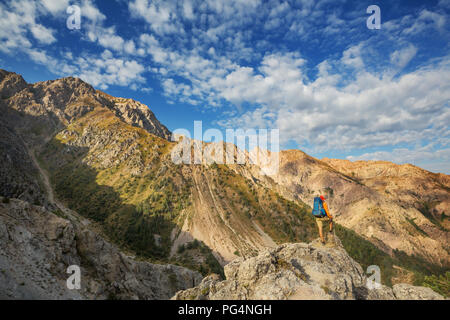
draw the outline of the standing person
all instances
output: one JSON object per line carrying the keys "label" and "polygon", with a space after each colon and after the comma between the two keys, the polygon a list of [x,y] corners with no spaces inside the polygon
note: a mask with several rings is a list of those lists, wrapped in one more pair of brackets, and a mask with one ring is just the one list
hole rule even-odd
{"label": "standing person", "polygon": [[333,218],[329,211],[328,206],[323,195],[321,195],[314,198],[314,203],[312,213],[315,218],[316,218],[316,222],[318,226],[320,239],[322,244],[325,244],[325,241],[323,233],[323,224],[327,222],[329,222],[329,231],[330,235],[333,230]]}

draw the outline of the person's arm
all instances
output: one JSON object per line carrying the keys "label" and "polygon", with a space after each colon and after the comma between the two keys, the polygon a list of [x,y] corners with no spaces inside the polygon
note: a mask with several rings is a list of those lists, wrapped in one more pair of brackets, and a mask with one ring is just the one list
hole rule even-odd
{"label": "person's arm", "polygon": [[323,202],[323,206],[328,217],[331,219],[333,218],[329,211],[327,203],[324,201]]}

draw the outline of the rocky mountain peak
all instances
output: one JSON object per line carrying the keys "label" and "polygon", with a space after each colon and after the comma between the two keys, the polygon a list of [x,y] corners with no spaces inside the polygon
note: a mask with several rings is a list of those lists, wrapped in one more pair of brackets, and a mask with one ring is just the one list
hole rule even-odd
{"label": "rocky mountain peak", "polygon": [[4,99],[8,98],[27,87],[27,83],[26,82],[21,75],[1,69],[0,70],[0,98]]}
{"label": "rocky mountain peak", "polygon": [[160,123],[151,110],[145,105],[139,102],[132,99],[120,98],[112,98],[113,105],[111,108],[120,119],[129,124],[139,127],[143,128],[149,132],[165,139],[169,140],[171,135],[170,131],[166,127]]}
{"label": "rocky mountain peak", "polygon": [[84,95],[95,95],[96,91],[91,85],[85,82],[79,78],[73,77],[60,78],[60,79],[38,82],[32,86],[36,89],[41,89],[46,94],[54,94],[64,92],[70,92],[72,96],[76,96],[76,97]]}

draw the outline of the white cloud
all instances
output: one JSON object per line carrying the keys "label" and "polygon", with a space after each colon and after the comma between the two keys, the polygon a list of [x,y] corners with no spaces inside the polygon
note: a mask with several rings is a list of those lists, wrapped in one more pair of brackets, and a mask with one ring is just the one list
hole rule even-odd
{"label": "white cloud", "polygon": [[43,51],[31,49],[27,51],[31,59],[36,62],[42,64],[48,64],[48,63],[50,60],[45,52]]}
{"label": "white cloud", "polygon": [[145,82],[145,78],[141,75],[145,72],[145,67],[140,63],[135,60],[120,58],[115,57],[111,51],[106,50],[99,56],[86,54],[82,57],[75,58],[70,54],[65,54],[63,58],[57,59],[49,55],[46,51],[37,49],[28,49],[27,53],[33,61],[39,64],[45,65],[49,70],[55,74],[62,76],[70,75],[78,77],[94,86],[104,90],[112,85],[127,86],[135,90],[139,89]]}
{"label": "white cloud", "polygon": [[133,40],[129,40],[125,42],[124,47],[124,51],[128,54],[134,54],[136,53],[136,49],[135,44]]}
{"label": "white cloud", "polygon": [[[309,83],[304,83],[300,71],[286,83],[279,81],[271,82],[272,74],[284,74],[283,68],[262,76],[251,70],[240,71],[239,81],[229,81],[221,96],[231,100],[235,103],[254,102],[264,105],[253,111],[249,111],[226,123],[247,127],[257,123],[278,127],[283,141],[293,140],[302,145],[307,143],[315,145],[315,151],[336,150],[345,150],[410,143],[422,140],[430,141],[449,136],[448,125],[450,118],[449,102],[450,98],[450,59],[446,58],[437,66],[424,68],[396,79],[387,79],[380,75],[375,75],[362,71],[354,80],[339,88],[320,77]],[[268,121],[263,116],[269,112],[276,114],[276,121]],[[297,66],[291,64],[290,69],[294,71]]]}
{"label": "white cloud", "polygon": [[145,80],[142,75],[146,68],[141,64],[134,60],[127,60],[114,57],[110,51],[105,51],[102,55],[102,60],[94,56],[89,56],[76,60],[75,64],[78,68],[74,75],[79,77],[85,81],[104,90],[108,88],[110,85],[129,86],[135,90],[139,87],[138,84],[143,84]]}
{"label": "white cloud", "polygon": [[183,13],[185,18],[189,20],[191,20],[195,18],[193,7],[193,6],[190,0],[187,0],[183,1]]}
{"label": "white cloud", "polygon": [[406,66],[416,54],[417,53],[417,49],[418,48],[411,44],[407,47],[399,50],[394,51],[390,56],[391,63],[400,68],[402,68]]}
{"label": "white cloud", "polygon": [[37,24],[36,25],[32,25],[30,28],[31,32],[36,39],[41,43],[46,44],[50,44],[56,41],[55,37],[53,35],[53,30],[47,28],[41,25]]}
{"label": "white cloud", "polygon": [[53,15],[57,15],[65,11],[69,5],[70,5],[69,0],[41,0],[43,6]]}
{"label": "white cloud", "polygon": [[38,24],[37,18],[42,12],[42,8],[40,7],[38,2],[23,0],[11,1],[7,3],[0,4],[0,40],[2,44],[0,50],[7,53],[10,53],[17,49],[28,48],[32,47],[32,42],[29,38],[30,33],[39,43],[46,44],[50,44],[56,41],[55,37],[53,36],[54,30],[46,27],[39,23]]}
{"label": "white cloud", "polygon": [[174,32],[183,30],[181,26],[176,24],[176,20],[171,18],[176,14],[176,3],[172,1],[157,1],[139,0],[135,0],[129,3],[129,9],[132,14],[137,17],[141,17],[146,20],[154,31],[160,34],[172,33]]}
{"label": "white cloud", "polygon": [[363,69],[364,65],[361,55],[361,44],[358,45],[354,46],[353,46],[344,51],[342,57],[341,62],[346,65],[352,67],[357,70]]}
{"label": "white cloud", "polygon": [[[125,42],[122,37],[116,35],[115,31],[113,27],[109,27],[111,28],[103,28],[101,33],[98,38],[98,43],[103,47],[109,49],[113,49],[118,51],[124,49],[124,46]],[[130,49],[129,47],[128,45],[128,49]]]}
{"label": "white cloud", "polygon": [[87,19],[94,25],[102,22],[106,20],[106,16],[100,12],[100,10],[95,6],[91,0],[83,0],[80,7],[81,11],[82,17]]}
{"label": "white cloud", "polygon": [[446,23],[446,19],[445,15],[440,14],[436,12],[432,12],[428,10],[424,9],[419,14],[417,18],[413,19],[413,24],[401,31],[405,34],[416,34],[425,31],[430,28],[434,28],[442,31]]}
{"label": "white cloud", "polygon": [[34,44],[34,39],[38,44],[45,45],[54,44],[57,40],[55,30],[46,27],[38,22],[49,15],[58,16],[65,13],[69,1],[45,1],[40,2],[27,0],[19,0],[0,4],[0,39],[2,43],[0,50],[7,53],[21,51],[28,55],[32,61],[45,66],[52,72],[62,76],[69,75],[78,76],[93,85],[105,89],[111,85],[128,86],[137,90],[144,81],[143,74],[145,67],[139,62],[134,59],[120,56],[124,54],[143,54],[142,49],[137,51],[133,40],[126,41],[116,33],[115,27],[104,27],[105,17],[91,0],[82,0],[79,4],[82,17],[82,27],[86,34],[89,41],[96,42],[103,48],[114,50],[119,57],[115,56],[110,50],[104,50],[100,58],[94,54],[84,53],[82,57],[76,57],[73,52],[62,52],[60,57],[52,55],[47,49],[37,48]]}

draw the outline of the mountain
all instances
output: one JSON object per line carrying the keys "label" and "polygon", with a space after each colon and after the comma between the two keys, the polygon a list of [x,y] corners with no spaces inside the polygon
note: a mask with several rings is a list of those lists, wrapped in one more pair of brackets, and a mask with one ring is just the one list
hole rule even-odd
{"label": "mountain", "polygon": [[342,173],[349,175],[355,178],[360,182],[382,194],[390,200],[398,203],[403,207],[413,207],[418,210],[429,220],[435,225],[444,227],[448,231],[450,227],[450,221],[445,214],[449,212],[450,208],[449,190],[450,182],[450,176],[440,173],[433,173],[410,164],[398,165],[390,162],[382,161],[358,161],[352,162],[347,160],[331,159],[321,159],[325,162]]}
{"label": "mountain", "polygon": [[353,163],[347,160],[316,159],[298,150],[280,151],[279,157],[280,161],[278,174],[262,177],[257,170],[251,170],[248,174],[264,182],[265,186],[276,191],[284,197],[298,203],[312,203],[314,195],[325,194],[330,207],[338,223],[354,231],[374,244],[383,251],[394,256],[406,255],[418,257],[422,260],[445,269],[450,266],[450,254],[448,224],[450,220],[448,214],[450,202],[450,176],[442,174],[435,174],[411,165],[398,165],[387,162],[360,161]]}
{"label": "mountain", "polygon": [[[330,207],[338,222],[336,232],[348,254],[365,268],[373,264],[381,266],[383,283],[388,285],[407,281],[421,284],[427,275],[444,273],[449,267],[447,211],[449,201],[448,176],[432,174],[421,169],[427,179],[428,196],[422,195],[409,202],[405,196],[400,201],[394,193],[414,191],[399,184],[384,191],[372,180],[355,170],[348,172],[333,163],[313,158],[298,150],[280,151],[280,172],[268,175],[260,166],[251,163],[230,165],[205,162],[194,165],[173,163],[170,153],[177,144],[169,140],[171,132],[158,121],[148,107],[134,100],[109,96],[79,79],[73,77],[27,84],[19,74],[0,70],[0,145],[2,165],[0,169],[0,194],[6,199],[16,199],[40,207],[70,222],[82,221],[83,226],[123,252],[151,264],[174,264],[197,271],[205,276],[211,273],[223,274],[223,266],[239,257],[252,258],[263,250],[288,242],[309,242],[317,237],[316,226],[308,205],[316,193],[328,194]],[[404,180],[405,185],[422,181]],[[433,189],[439,196],[433,199]],[[393,180],[389,175],[384,181]]]}
{"label": "mountain", "polygon": [[366,286],[367,280],[366,275],[360,265],[351,258],[340,244],[339,239],[334,239],[338,244],[326,248],[317,241],[308,244],[304,243],[288,243],[265,251],[254,257],[246,259],[241,258],[237,259],[225,266],[225,273],[226,279],[221,281],[216,275],[208,276],[196,287],[180,291],[171,299],[177,300],[285,300],[418,300],[441,300],[445,298],[429,288],[414,286],[407,284],[396,284],[391,288],[384,286],[377,288],[370,289]]}

